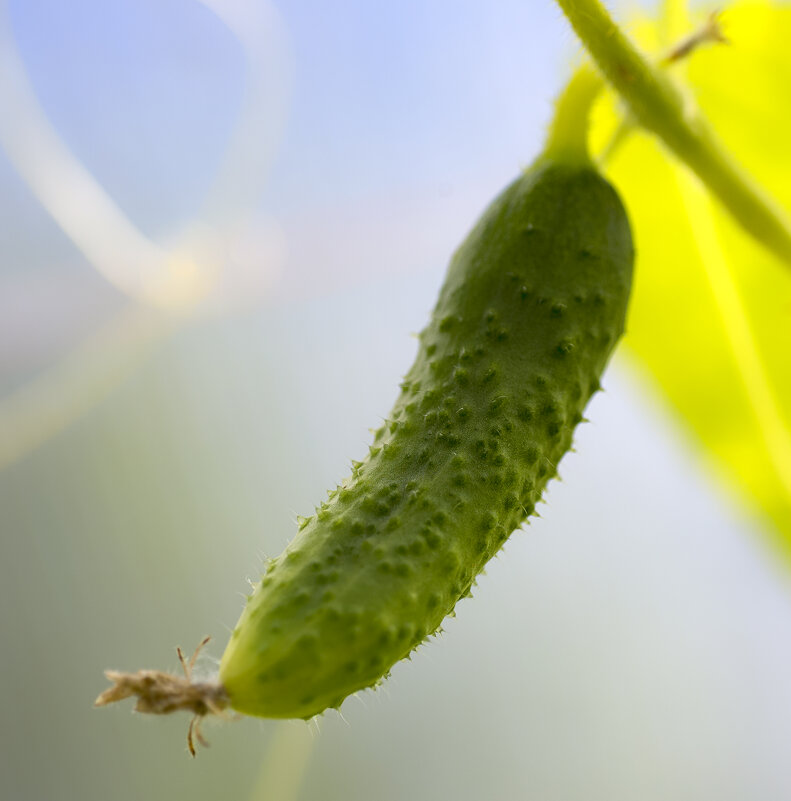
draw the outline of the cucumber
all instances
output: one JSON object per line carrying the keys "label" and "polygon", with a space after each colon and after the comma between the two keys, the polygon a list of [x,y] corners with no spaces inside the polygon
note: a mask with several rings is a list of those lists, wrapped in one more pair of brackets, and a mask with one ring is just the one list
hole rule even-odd
{"label": "cucumber", "polygon": [[269,562],[234,630],[220,665],[220,680],[231,708],[246,714],[271,718],[309,718],[340,704],[348,695],[381,682],[392,666],[435,632],[506,540],[531,515],[565,451],[624,328],[634,255],[628,219],[617,193],[589,162],[558,159],[544,155],[494,200],[453,257],[430,323],[420,335],[419,352],[386,423],[377,430],[368,454],[310,518],[300,519],[297,535],[280,556]]}

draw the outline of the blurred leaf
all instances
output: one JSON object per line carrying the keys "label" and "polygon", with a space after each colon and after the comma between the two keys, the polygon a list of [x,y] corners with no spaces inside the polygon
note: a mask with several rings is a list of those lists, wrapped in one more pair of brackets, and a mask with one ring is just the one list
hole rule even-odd
{"label": "blurred leaf", "polygon": [[[652,374],[658,387],[695,436],[717,470],[736,493],[766,519],[768,532],[786,558],[791,557],[791,268],[778,262],[747,236],[707,195],[697,181],[650,137],[636,131],[615,151],[606,168],[622,195],[633,220],[638,256],[626,346],[632,357]],[[729,7],[723,19],[731,46],[709,46],[694,53],[687,68],[689,81],[706,115],[738,161],[787,209],[791,211],[791,6],[746,1]],[[601,148],[616,126],[615,106],[611,101],[596,123],[595,138]],[[656,49],[659,35],[640,26],[638,36]]]}

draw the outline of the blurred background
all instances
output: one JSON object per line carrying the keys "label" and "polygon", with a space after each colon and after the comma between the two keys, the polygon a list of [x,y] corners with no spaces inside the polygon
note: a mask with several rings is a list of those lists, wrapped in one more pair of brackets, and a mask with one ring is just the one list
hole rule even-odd
{"label": "blurred background", "polygon": [[307,514],[368,446],[368,430],[387,413],[437,293],[449,257],[487,202],[536,154],[575,45],[554,4],[511,0],[384,4],[249,0],[6,0],[0,3],[0,648],[0,800],[262,799],[540,799],[546,801],[791,798],[791,581],[756,519],[726,494],[638,371],[617,357],[539,518],[514,535],[440,638],[400,665],[380,691],[360,694],[314,723],[241,720],[204,726],[213,748],[191,761],[185,747],[187,716],[158,719],[130,715],[129,704],[95,711],[105,669],[177,668],[175,645],[190,651],[206,633],[214,636],[199,670],[213,671],[263,557],[277,554],[294,534],[296,514]]}

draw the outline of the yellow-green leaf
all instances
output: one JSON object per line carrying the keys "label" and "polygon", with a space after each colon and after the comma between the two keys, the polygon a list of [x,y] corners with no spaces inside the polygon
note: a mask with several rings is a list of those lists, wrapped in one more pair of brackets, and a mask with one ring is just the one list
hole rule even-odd
{"label": "yellow-green leaf", "polygon": [[[751,239],[713,202],[695,179],[650,137],[636,132],[626,138],[607,163],[607,172],[622,193],[633,221],[638,252],[635,289],[626,342],[628,353],[654,376],[656,383],[731,488],[765,517],[769,534],[785,556],[791,559],[791,267],[778,262]],[[736,158],[787,210],[791,211],[791,6],[752,2],[729,6],[723,19],[731,46],[711,46],[695,51],[687,68],[687,79],[707,117]],[[596,138],[601,149],[617,118],[612,102],[598,120]],[[658,45],[662,28],[656,25],[653,40]]]}

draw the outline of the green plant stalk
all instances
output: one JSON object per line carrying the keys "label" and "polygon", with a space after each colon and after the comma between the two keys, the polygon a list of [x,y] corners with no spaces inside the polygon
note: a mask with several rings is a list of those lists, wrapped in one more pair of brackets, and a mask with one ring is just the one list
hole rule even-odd
{"label": "green plant stalk", "polygon": [[590,109],[604,86],[602,78],[592,66],[585,64],[576,70],[557,99],[555,107],[555,113],[549,129],[544,153],[547,157],[570,165],[593,166],[589,150]]}
{"label": "green plant stalk", "polygon": [[607,80],[621,96],[640,125],[658,136],[672,152],[694,172],[744,229],[785,263],[791,266],[791,222],[782,208],[734,161],[689,96],[673,83],[670,77],[647,59],[622,32],[599,0],[557,0],[581,41]]}

